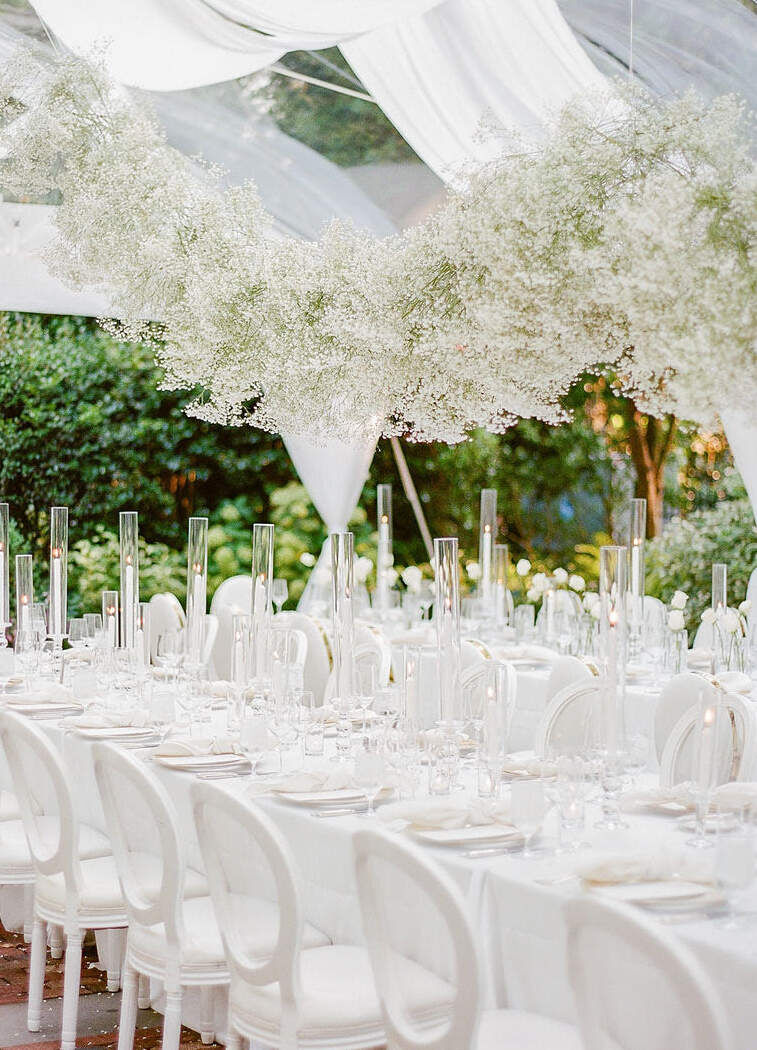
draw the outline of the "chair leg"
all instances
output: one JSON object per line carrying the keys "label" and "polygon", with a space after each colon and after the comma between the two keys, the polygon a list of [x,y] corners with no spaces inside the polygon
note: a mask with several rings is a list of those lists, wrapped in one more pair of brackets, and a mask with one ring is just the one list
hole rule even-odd
{"label": "chair leg", "polygon": [[166,999],[166,1008],[164,1016],[162,1050],[179,1050],[182,1010],[182,992],[180,987],[175,993],[167,990]]}
{"label": "chair leg", "polygon": [[83,932],[78,929],[67,932],[65,958],[63,1007],[61,1041],[61,1050],[74,1050],[75,1046],[77,1025],[79,989],[81,974],[81,967]]}
{"label": "chair leg", "polygon": [[49,935],[49,941],[51,957],[55,960],[62,958],[63,954],[63,933],[62,928],[53,924],[48,925]]}
{"label": "chair leg", "polygon": [[124,964],[123,977],[123,989],[119,1022],[119,1032],[117,1050],[133,1050],[134,1036],[136,1024],[137,1000],[137,990],[140,977],[128,962]]}
{"label": "chair leg", "polygon": [[42,920],[35,918],[32,929],[31,938],[31,953],[29,977],[28,1008],[27,1025],[29,1032],[36,1032],[40,1030],[46,955],[46,925]]}
{"label": "chair leg", "polygon": [[149,979],[146,975],[140,974],[138,984],[138,996],[137,1003],[140,1010],[149,1009],[151,1004],[150,989],[150,983]]}
{"label": "chair leg", "polygon": [[200,990],[200,1028],[201,1040],[203,1044],[208,1045],[212,1044],[214,1040],[213,997],[213,988],[210,986],[202,986]]}
{"label": "chair leg", "polygon": [[32,938],[32,934],[34,919],[34,884],[25,884],[23,888],[23,912],[24,916],[23,935],[25,943],[29,943]]}

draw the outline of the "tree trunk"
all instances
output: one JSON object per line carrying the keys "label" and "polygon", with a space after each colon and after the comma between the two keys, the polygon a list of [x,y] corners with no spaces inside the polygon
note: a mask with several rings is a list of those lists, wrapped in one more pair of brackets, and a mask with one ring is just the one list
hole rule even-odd
{"label": "tree trunk", "polygon": [[673,445],[677,423],[674,417],[670,416],[658,420],[635,410],[629,433],[630,450],[636,473],[635,496],[647,499],[647,538],[653,538],[662,532],[664,501],[664,473],[667,460]]}

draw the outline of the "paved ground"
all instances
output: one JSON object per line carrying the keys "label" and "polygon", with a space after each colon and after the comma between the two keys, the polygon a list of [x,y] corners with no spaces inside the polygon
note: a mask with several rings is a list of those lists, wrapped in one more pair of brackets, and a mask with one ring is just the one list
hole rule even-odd
{"label": "paved ground", "polygon": [[[63,967],[63,960],[56,961],[47,957],[41,1031],[29,1034],[26,1027],[26,1003],[29,948],[20,935],[9,933],[0,926],[0,1048],[19,1050],[54,1050],[59,1044]],[[84,949],[80,990],[77,1047],[116,1048],[121,994],[105,991],[105,976],[95,965],[94,945]],[[134,1050],[153,1050],[161,1045],[161,1015],[149,1009],[138,1013]],[[202,1045],[198,1034],[185,1029],[182,1033],[181,1045],[186,1050],[201,1050]]]}

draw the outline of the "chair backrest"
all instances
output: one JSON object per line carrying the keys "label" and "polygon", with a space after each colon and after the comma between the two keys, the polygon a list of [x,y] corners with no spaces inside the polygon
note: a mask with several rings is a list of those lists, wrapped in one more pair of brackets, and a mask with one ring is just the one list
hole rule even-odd
{"label": "chair backrest", "polygon": [[[296,1011],[299,986],[299,960],[304,922],[300,891],[294,862],[287,843],[273,822],[255,804],[233,797],[216,786],[195,782],[191,789],[195,822],[217,921],[222,936],[227,964],[232,975],[254,986],[278,982],[284,1011]],[[240,920],[245,913],[244,902],[256,898],[273,900],[278,912],[278,934],[267,957],[261,958],[255,930],[248,921]],[[251,873],[252,866],[261,860],[272,879],[270,886],[264,886]]]}
{"label": "chair backrest", "polygon": [[218,619],[218,627],[213,646],[211,656],[214,672],[220,679],[229,680],[231,672],[231,657],[233,618],[235,614],[250,615],[252,599],[252,576],[243,574],[231,577],[221,582],[213,595],[210,606],[210,613]]}
{"label": "chair backrest", "polygon": [[[356,674],[364,667],[372,667],[374,671],[376,686],[383,689],[388,684],[391,670],[391,650],[383,645],[381,641],[374,636],[370,636],[368,640],[356,645],[354,649],[353,662],[353,668]],[[329,677],[324,693],[324,703],[330,702],[336,694],[336,685],[333,673]]]}
{"label": "chair backrest", "polygon": [[218,615],[222,608],[230,606],[237,608],[242,613],[247,615],[251,614],[252,598],[252,576],[247,574],[240,574],[223,580],[216,589],[211,600],[210,613]]}
{"label": "chair backrest", "polygon": [[568,967],[575,999],[584,1050],[671,1050],[676,1046],[688,1050],[730,1050],[732,1044],[723,1008],[713,990],[713,984],[691,952],[659,925],[621,905],[600,902],[586,895],[569,900],[566,904]]}
{"label": "chair backrest", "polygon": [[81,892],[81,874],[79,860],[79,827],[69,783],[59,754],[40,728],[23,716],[6,710],[0,713],[0,738],[8,763],[33,863],[37,872],[46,875],[63,874],[67,896]]}
{"label": "chair backrest", "polygon": [[384,686],[388,683],[391,670],[391,646],[380,629],[358,622],[355,626],[355,632],[354,639],[356,647],[372,647],[378,655],[378,671],[380,679]]}
{"label": "chair backrest", "polygon": [[487,687],[491,684],[493,670],[500,667],[504,668],[507,695],[504,699],[507,707],[510,712],[516,701],[518,680],[514,665],[506,661],[496,661],[486,660],[466,667],[461,674],[461,689],[463,701],[463,708],[467,718],[476,720],[483,719],[487,697]]}
{"label": "chair backrest", "polygon": [[705,682],[701,675],[690,672],[683,672],[672,677],[662,688],[654,716],[654,737],[658,763],[662,760],[663,751],[673,729],[684,714],[698,703],[701,690]]}
{"label": "chair backrest", "polygon": [[489,659],[489,653],[486,645],[477,639],[469,638],[461,639],[460,647],[461,659],[461,669],[465,670],[470,667],[480,665]]}
{"label": "chair backrest", "polygon": [[[717,728],[716,752],[714,775],[715,786],[733,781],[750,781],[754,779],[757,762],[757,742],[754,711],[747,700],[737,694],[729,693],[724,695],[722,703],[723,715]],[[672,730],[664,747],[660,763],[660,783],[665,788],[696,779],[697,730],[699,717],[699,705],[695,702],[694,706],[685,711]],[[704,688],[713,688],[705,681]]]}
{"label": "chair backrest", "polygon": [[543,758],[555,754],[573,754],[590,746],[595,726],[595,713],[600,691],[600,684],[597,678],[590,675],[591,680],[578,682],[567,686],[553,697],[542,717],[535,736],[536,755]]}
{"label": "chair backrest", "polygon": [[751,572],[747,588],[746,597],[752,604],[753,615],[757,615],[757,567]]}
{"label": "chair backrest", "polygon": [[591,681],[594,676],[586,663],[576,657],[569,655],[559,655],[552,664],[548,680],[546,696],[549,701],[568,686],[580,682]]}
{"label": "chair backrest", "polygon": [[282,659],[286,657],[287,662],[304,667],[307,657],[308,642],[307,637],[301,629],[295,628],[285,623],[277,622],[273,616],[270,630],[272,651],[276,653],[278,657]]}
{"label": "chair backrest", "polygon": [[159,637],[165,633],[180,630],[184,623],[184,613],[179,602],[174,595],[166,593],[152,595],[149,602],[150,612],[150,653],[151,661],[155,662]]}
{"label": "chair backrest", "polygon": [[174,806],[164,788],[143,764],[112,744],[97,742],[93,747],[95,774],[130,923],[147,926],[163,922],[169,946],[178,950],[182,934],[182,902],[184,885],[185,863]]}
{"label": "chair backrest", "polygon": [[[365,829],[354,834],[357,885],[363,925],[382,1007],[388,1043],[394,1050],[465,1050],[473,1046],[479,1016],[480,994],[479,969],[473,934],[463,908],[460,892],[450,878],[413,846],[377,830]],[[408,1007],[408,990],[402,980],[402,968],[396,965],[401,958],[417,959],[409,950],[406,929],[411,910],[415,921],[422,917],[412,939],[417,944],[437,941],[441,931],[452,959],[450,970],[432,965],[442,956],[432,952],[425,966],[449,984],[450,999],[447,1017],[431,1031],[413,1020]]]}
{"label": "chair backrest", "polygon": [[331,669],[331,655],[326,631],[312,618],[304,613],[286,611],[272,616],[272,626],[277,627],[282,626],[303,632],[307,641],[307,648],[303,674],[303,688],[313,692],[317,704],[323,703],[324,693]]}

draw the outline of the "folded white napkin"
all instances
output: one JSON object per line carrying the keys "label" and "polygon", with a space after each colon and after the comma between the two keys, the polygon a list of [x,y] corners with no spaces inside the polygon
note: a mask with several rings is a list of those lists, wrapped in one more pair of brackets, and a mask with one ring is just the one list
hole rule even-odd
{"label": "folded white napkin", "polygon": [[540,777],[552,777],[557,775],[557,766],[555,762],[539,758],[529,753],[516,753],[506,757],[503,767],[504,775],[524,775]]}
{"label": "folded white napkin", "polygon": [[9,697],[10,702],[14,705],[62,704],[75,705],[78,704],[71,689],[51,681],[38,684],[30,691],[12,693]]}
{"label": "folded white napkin", "polygon": [[497,800],[441,798],[435,799],[399,802],[385,805],[378,811],[380,819],[396,829],[407,828],[414,830],[454,830],[469,827],[497,824],[510,825],[510,808],[508,800]]}
{"label": "folded white napkin", "polygon": [[210,755],[223,755],[242,754],[238,742],[227,737],[215,737],[213,738],[169,738],[162,743],[155,753],[155,757],[192,757]]}
{"label": "folded white napkin", "polygon": [[662,853],[656,854],[608,854],[586,860],[576,866],[575,872],[584,882],[600,885],[605,885],[665,881],[675,879],[707,885],[715,883],[713,862],[688,856],[681,852]]}
{"label": "folded white napkin", "polygon": [[757,782],[729,782],[718,787],[714,792],[711,807],[715,810],[730,809],[737,810],[749,806],[757,806]]}
{"label": "folded white napkin", "polygon": [[335,766],[329,769],[304,770],[283,776],[272,784],[270,782],[267,789],[283,793],[326,792],[355,788],[356,786],[352,770],[348,767]]}
{"label": "folded white napkin", "polygon": [[686,810],[693,810],[694,806],[689,783],[684,783],[668,788],[663,788],[659,786],[631,791],[624,794],[621,800],[621,808],[627,811],[650,806],[654,807],[669,804],[679,806]]}
{"label": "folded white napkin", "polygon": [[130,727],[137,728],[144,728],[147,724],[147,715],[143,710],[130,713],[121,713],[111,712],[93,707],[79,715],[73,715],[63,720],[63,726],[79,729],[124,728]]}
{"label": "folded white napkin", "polygon": [[753,684],[751,678],[747,675],[741,672],[735,671],[725,671],[717,674],[714,680],[727,692],[742,694],[747,695],[751,693]]}

